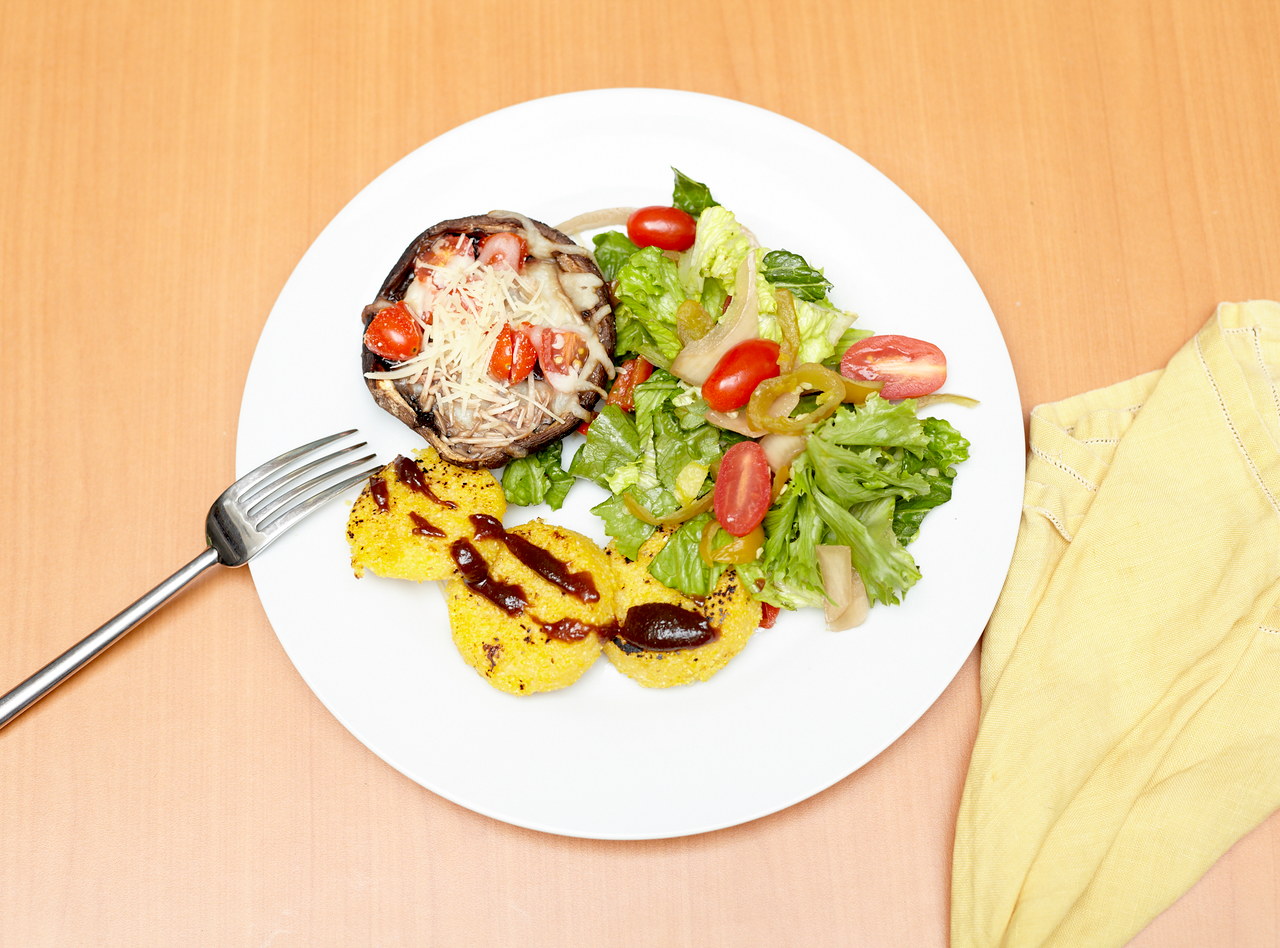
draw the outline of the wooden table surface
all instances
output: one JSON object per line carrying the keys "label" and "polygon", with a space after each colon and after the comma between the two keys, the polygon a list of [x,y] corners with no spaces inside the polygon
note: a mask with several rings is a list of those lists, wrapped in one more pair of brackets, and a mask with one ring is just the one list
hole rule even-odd
{"label": "wooden table surface", "polygon": [[[206,505],[230,479],[241,390],[264,318],[293,267],[320,229],[364,184],[413,148],[466,119],[536,96],[597,87],[656,86],[721,94],[783,113],[840,141],[889,175],[933,217],[967,260],[999,317],[1027,408],[1158,367],[1226,300],[1280,296],[1280,7],[1259,2],[762,2],[536,3],[81,0],[1,0],[0,18],[0,296],[6,309],[1,375],[0,686],[19,680],[194,554]],[[813,799],[748,825],[691,838],[630,844],[558,838],[494,822],[432,795],[379,761],[325,711],[285,658],[244,571],[205,580],[0,736],[0,945],[938,945],[946,943],[950,841],[977,713],[976,655],[920,722],[871,764]],[[1134,943],[1145,946],[1280,945],[1280,815],[1239,843]]]}

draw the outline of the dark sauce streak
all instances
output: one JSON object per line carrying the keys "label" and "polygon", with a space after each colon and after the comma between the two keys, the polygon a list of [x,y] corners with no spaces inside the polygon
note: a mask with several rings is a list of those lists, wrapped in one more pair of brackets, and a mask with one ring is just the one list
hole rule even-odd
{"label": "dark sauce streak", "polygon": [[419,514],[411,510],[409,517],[414,526],[410,532],[415,535],[433,537],[445,537],[446,533],[432,524]]}
{"label": "dark sauce streak", "polygon": [[379,511],[384,512],[388,511],[390,507],[390,500],[388,487],[384,479],[377,475],[373,475],[370,480],[370,493]]}
{"label": "dark sauce streak", "polygon": [[421,467],[411,459],[401,455],[396,458],[394,462],[397,479],[412,490],[425,496],[438,506],[450,509],[456,509],[457,503],[438,497],[426,481]]}
{"label": "dark sauce streak", "polygon": [[472,544],[467,539],[458,539],[451,544],[450,553],[466,585],[479,595],[487,599],[510,616],[521,615],[528,604],[521,587],[497,579],[491,575],[488,564]]}
{"label": "dark sauce streak", "polygon": [[455,502],[438,497],[429,485],[426,485],[425,492],[429,499],[439,506],[449,509],[456,509],[457,505]]}
{"label": "dark sauce streak", "polygon": [[507,534],[501,522],[492,516],[484,514],[473,514],[469,517],[474,529],[474,534],[477,539],[505,539]]}
{"label": "dark sauce streak", "polygon": [[660,602],[651,602],[634,606],[629,609],[618,631],[618,637],[646,651],[675,651],[704,645],[718,637],[718,632],[703,615],[675,604]]}
{"label": "dark sauce streak", "polygon": [[524,565],[556,587],[585,603],[599,602],[599,593],[590,572],[571,572],[568,564],[521,536],[508,533],[497,519],[485,514],[474,514],[469,517],[474,527],[476,539],[500,539]]}
{"label": "dark sauce streak", "polygon": [[617,634],[617,627],[614,622],[603,626],[568,617],[549,623],[539,621],[540,626],[548,638],[566,642],[576,642],[584,640],[593,633],[600,637],[602,641],[609,640]]}

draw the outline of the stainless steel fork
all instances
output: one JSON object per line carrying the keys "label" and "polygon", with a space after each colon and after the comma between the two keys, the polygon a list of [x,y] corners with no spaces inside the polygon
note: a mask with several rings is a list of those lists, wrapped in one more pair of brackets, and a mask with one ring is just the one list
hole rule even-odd
{"label": "stainless steel fork", "polygon": [[208,512],[206,523],[207,547],[199,556],[0,698],[0,729],[91,661],[212,565],[242,566],[304,517],[378,470],[379,465],[357,470],[375,456],[349,457],[367,442],[338,447],[342,441],[358,433],[353,429],[322,438],[287,452],[244,475],[219,496]]}

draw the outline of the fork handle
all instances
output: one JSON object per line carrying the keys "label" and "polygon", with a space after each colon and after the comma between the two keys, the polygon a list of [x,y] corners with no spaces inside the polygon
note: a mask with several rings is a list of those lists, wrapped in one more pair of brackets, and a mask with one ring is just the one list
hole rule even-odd
{"label": "fork handle", "polygon": [[156,586],[103,625],[67,650],[0,698],[0,729],[107,649],[204,571],[218,563],[218,553],[211,547]]}

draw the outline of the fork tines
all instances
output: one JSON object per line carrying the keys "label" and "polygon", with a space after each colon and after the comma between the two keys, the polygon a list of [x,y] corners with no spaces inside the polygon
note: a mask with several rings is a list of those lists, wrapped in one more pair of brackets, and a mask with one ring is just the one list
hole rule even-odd
{"label": "fork tines", "polygon": [[376,457],[374,453],[352,458],[354,453],[368,446],[364,440],[321,455],[323,449],[337,446],[341,440],[357,433],[353,428],[318,440],[285,453],[255,469],[239,480],[239,494],[234,498],[252,527],[259,531],[284,530],[316,508],[377,471],[381,465],[361,469]]}

